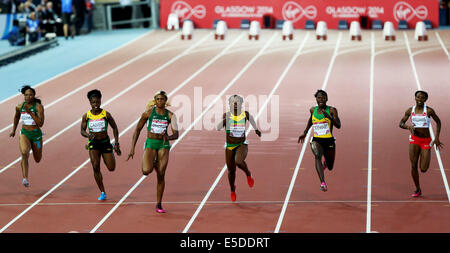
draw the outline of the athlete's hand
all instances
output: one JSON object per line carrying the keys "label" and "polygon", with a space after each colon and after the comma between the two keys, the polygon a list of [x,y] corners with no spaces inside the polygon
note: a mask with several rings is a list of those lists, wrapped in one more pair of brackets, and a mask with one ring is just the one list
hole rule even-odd
{"label": "athlete's hand", "polygon": [[300,135],[298,139],[298,143],[301,143],[299,142],[303,143],[305,138],[306,138],[306,134],[301,134],[303,135]]}
{"label": "athlete's hand", "polygon": [[133,148],[130,152],[126,161],[128,161],[131,157],[133,159],[134,154],[134,150]]}
{"label": "athlete's hand", "polygon": [[88,135],[88,139],[91,140],[92,140],[96,137],[95,136],[93,133],[89,133]]}
{"label": "athlete's hand", "polygon": [[440,150],[442,147],[443,149],[444,144],[440,142],[441,141],[437,138],[436,138],[431,145],[432,147],[435,143],[437,149]]}
{"label": "athlete's hand", "polygon": [[261,132],[259,130],[255,130],[255,132],[260,138],[261,136]]}
{"label": "athlete's hand", "polygon": [[114,150],[118,156],[121,156],[121,152],[119,143],[115,143],[114,146]]}
{"label": "athlete's hand", "polygon": [[12,137],[16,136],[15,135],[15,131],[14,131],[12,132],[11,132],[9,136]]}
{"label": "athlete's hand", "polygon": [[321,111],[325,117],[331,119],[331,116],[325,111],[327,110],[322,108]]}

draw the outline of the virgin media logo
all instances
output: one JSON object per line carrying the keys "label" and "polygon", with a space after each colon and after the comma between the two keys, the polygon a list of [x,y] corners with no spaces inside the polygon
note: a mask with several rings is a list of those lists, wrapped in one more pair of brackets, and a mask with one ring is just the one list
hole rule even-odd
{"label": "virgin media logo", "polygon": [[428,11],[426,7],[422,5],[417,7],[418,8],[413,8],[410,4],[401,1],[396,4],[395,5],[393,11],[394,17],[396,21],[403,20],[409,21],[410,20],[415,17],[419,18],[420,19],[425,19],[428,15]]}
{"label": "virgin media logo", "polygon": [[183,1],[177,1],[172,4],[171,11],[171,13],[176,13],[181,20],[188,19],[192,17],[193,16],[199,19],[203,19],[206,15],[206,9],[204,5],[198,5],[194,7],[192,7],[187,3]]}
{"label": "virgin media logo", "polygon": [[316,7],[311,5],[305,8],[304,8],[297,3],[292,1],[291,1],[284,3],[282,10],[282,15],[284,20],[288,20],[294,22],[296,22],[302,18],[305,17],[309,19],[314,19],[317,15],[317,11]]}

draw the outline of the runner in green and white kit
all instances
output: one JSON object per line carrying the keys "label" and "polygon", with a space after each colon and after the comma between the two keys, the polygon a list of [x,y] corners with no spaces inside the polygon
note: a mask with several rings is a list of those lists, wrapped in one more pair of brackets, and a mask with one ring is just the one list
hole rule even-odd
{"label": "runner in green and white kit", "polygon": [[[135,129],[133,136],[131,148],[127,161],[134,156],[136,144],[140,133],[147,122],[147,136],[142,163],[142,171],[144,175],[150,174],[154,168],[156,169],[157,177],[157,202],[156,211],[159,213],[164,213],[165,211],[162,207],[161,203],[165,185],[165,173],[168,163],[170,147],[169,140],[176,140],[178,137],[178,130],[176,116],[166,108],[168,98],[166,92],[160,91],[155,94],[153,102],[154,106],[149,107],[142,115]],[[169,136],[167,130],[170,124],[171,127],[172,135]],[[157,166],[155,168],[153,163],[155,159],[157,156]]]}
{"label": "runner in green and white kit", "polygon": [[44,108],[41,102],[41,100],[35,97],[36,93],[34,89],[29,86],[24,86],[21,90],[21,92],[24,96],[24,102],[16,106],[16,111],[13,122],[13,129],[9,136],[14,138],[19,121],[22,120],[22,127],[19,138],[19,145],[22,158],[21,165],[23,178],[22,183],[25,187],[29,187],[28,174],[29,165],[28,161],[30,150],[32,150],[34,159],[38,164],[42,157],[42,152],[43,144],[41,127],[44,125]]}

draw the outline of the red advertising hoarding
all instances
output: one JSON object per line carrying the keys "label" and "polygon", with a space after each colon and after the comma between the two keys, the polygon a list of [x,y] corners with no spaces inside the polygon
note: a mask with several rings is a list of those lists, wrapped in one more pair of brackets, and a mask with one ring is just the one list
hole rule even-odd
{"label": "red advertising hoarding", "polygon": [[219,19],[227,22],[228,27],[233,28],[239,28],[242,19],[257,20],[263,25],[265,20],[272,20],[272,27],[275,20],[289,20],[293,22],[295,28],[299,29],[304,27],[306,20],[325,21],[329,29],[336,29],[338,25],[339,20],[347,20],[349,23],[355,20],[360,21],[364,19],[369,23],[374,20],[390,21],[397,25],[399,20],[407,20],[409,28],[414,28],[417,21],[430,20],[434,28],[439,26],[439,0],[291,0],[287,1],[265,0],[161,0],[160,5],[160,21],[161,27],[165,28],[167,23],[167,18],[170,13],[177,13],[181,21],[188,19],[192,20],[196,28],[212,28],[214,20]]}

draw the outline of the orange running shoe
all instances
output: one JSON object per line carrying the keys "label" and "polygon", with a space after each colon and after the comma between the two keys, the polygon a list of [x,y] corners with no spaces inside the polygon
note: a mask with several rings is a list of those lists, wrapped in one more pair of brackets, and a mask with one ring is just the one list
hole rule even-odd
{"label": "orange running shoe", "polygon": [[235,192],[231,192],[230,196],[233,203],[234,202],[236,201],[236,193]]}
{"label": "orange running shoe", "polygon": [[254,180],[251,176],[247,176],[247,181],[250,188],[252,188],[254,184]]}

